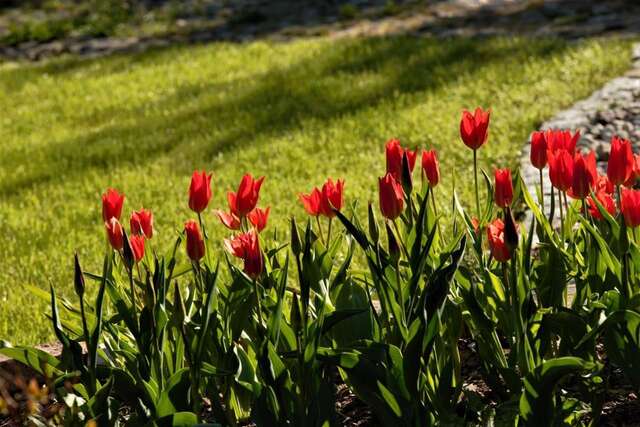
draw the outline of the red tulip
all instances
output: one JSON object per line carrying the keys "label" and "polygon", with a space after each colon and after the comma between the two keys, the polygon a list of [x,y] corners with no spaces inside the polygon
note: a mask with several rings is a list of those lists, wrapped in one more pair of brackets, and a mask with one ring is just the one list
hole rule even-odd
{"label": "red tulip", "polygon": [[140,261],[144,257],[145,247],[145,237],[142,235],[129,235],[129,241],[134,257],[136,263]]}
{"label": "red tulip", "polygon": [[243,259],[244,263],[244,272],[250,277],[254,279],[258,277],[262,273],[264,265],[262,253],[260,249],[258,236],[255,230],[250,231],[239,235],[231,239],[225,239],[224,243],[228,252],[237,257]]}
{"label": "red tulip", "polygon": [[[598,201],[606,210],[610,215],[615,215],[616,211],[616,206],[613,198],[610,193],[602,191],[596,192],[596,197]],[[586,199],[589,213],[592,217],[598,220],[602,220],[603,217],[598,208],[595,202],[591,196],[588,196]]]}
{"label": "red tulip", "polygon": [[628,187],[633,187],[638,179],[640,178],[640,155],[634,155],[634,166],[633,171],[630,178],[623,184]]}
{"label": "red tulip", "polygon": [[343,203],[343,198],[344,180],[337,180],[335,184],[330,177],[323,186],[321,191],[320,204],[320,213],[327,217],[330,218],[335,217],[335,213],[332,208],[337,210],[341,210]]}
{"label": "red tulip", "polygon": [[640,225],[640,190],[625,189],[622,190],[621,206],[620,209],[622,213],[625,220],[626,225],[630,227],[636,227]]}
{"label": "red tulip", "polygon": [[240,218],[244,217],[256,207],[259,197],[260,188],[265,178],[264,176],[256,180],[255,181],[251,174],[245,174],[241,180],[237,193],[229,192],[228,195],[228,200],[232,212]]}
{"label": "red tulip", "polygon": [[322,192],[318,188],[314,188],[310,194],[304,194],[300,193],[298,197],[308,214],[314,216],[319,216],[321,213],[321,208]]}
{"label": "red tulip", "polygon": [[240,229],[241,225],[240,219],[233,213],[227,213],[223,211],[219,210],[215,212],[222,223],[224,225],[228,228],[232,230],[236,230]]}
{"label": "red tulip", "polygon": [[391,139],[386,144],[385,150],[386,152],[386,161],[387,173],[393,174],[396,180],[400,181],[402,176],[402,158],[406,152],[410,170],[411,172],[414,169],[417,156],[417,150],[412,151],[404,148],[400,145],[400,141],[396,139]]}
{"label": "red tulip", "polygon": [[509,169],[505,168],[506,169],[496,169],[494,174],[495,176],[495,183],[494,200],[497,205],[502,208],[505,208],[511,204],[513,197],[513,190],[511,173]]}
{"label": "red tulip", "polygon": [[465,109],[462,114],[462,118],[460,124],[460,132],[463,142],[471,149],[476,150],[486,143],[488,136],[488,129],[491,110],[483,111],[479,106],[475,111],[473,115]]}
{"label": "red tulip", "polygon": [[130,220],[130,226],[132,234],[143,234],[146,238],[151,239],[153,235],[153,213],[149,210],[142,208],[138,211],[132,212]]}
{"label": "red tulip", "polygon": [[575,148],[577,143],[580,138],[580,134],[578,130],[573,136],[569,130],[547,130],[544,135],[548,149],[555,153],[560,150],[567,150],[572,156],[575,152]]}
{"label": "red tulip", "polygon": [[570,188],[573,183],[573,159],[571,155],[568,151],[561,149],[556,152],[548,151],[549,175],[552,185],[561,191],[565,192]]}
{"label": "red tulip", "polygon": [[194,212],[199,213],[205,210],[212,196],[211,187],[211,181],[212,175],[207,175],[205,171],[200,172],[195,171],[193,173],[189,190],[189,206]]}
{"label": "red tulip", "polygon": [[256,208],[248,215],[248,219],[258,232],[260,232],[266,227],[270,210],[270,206],[265,209]]}
{"label": "red tulip", "polygon": [[192,261],[198,261],[204,256],[205,252],[205,244],[197,222],[193,220],[190,220],[185,223],[186,243],[187,254]]}
{"label": "red tulip", "polygon": [[116,217],[112,217],[107,221],[105,221],[105,228],[107,233],[108,239],[111,245],[114,249],[118,251],[123,248],[123,229],[120,223]]}
{"label": "red tulip", "polygon": [[611,147],[607,170],[607,176],[614,186],[621,185],[630,179],[633,173],[635,163],[630,142],[617,137],[618,136],[613,136],[611,142]]}
{"label": "red tulip", "polygon": [[548,148],[546,139],[543,131],[537,131],[532,133],[531,137],[530,158],[531,162],[534,167],[538,169],[542,169],[546,166],[547,162],[547,152]]}
{"label": "red tulip", "polygon": [[499,217],[492,222],[488,224],[487,231],[487,235],[490,249],[493,256],[498,262],[507,262],[511,257],[511,253],[505,241],[505,237],[504,233],[505,227],[504,223]]}
{"label": "red tulip", "polygon": [[588,195],[594,187],[598,178],[598,173],[596,167],[595,153],[592,150],[588,155],[584,156],[578,153],[575,155],[573,169],[572,186],[569,194],[572,198],[583,199]]}
{"label": "red tulip", "polygon": [[430,187],[435,187],[439,182],[440,177],[439,164],[436,151],[434,150],[425,150],[422,154],[422,168],[427,178]]}
{"label": "red tulip", "polygon": [[125,197],[123,194],[119,194],[117,190],[110,188],[102,195],[102,214],[104,222],[108,221],[113,217],[120,221],[122,209]]}
{"label": "red tulip", "polygon": [[379,178],[379,192],[380,208],[382,213],[387,219],[394,220],[401,214],[403,210],[404,196],[402,187],[399,181],[395,179],[391,173],[387,173],[384,177]]}
{"label": "red tulip", "polygon": [[599,175],[596,181],[595,187],[595,191],[598,192],[604,192],[609,194],[613,194],[614,190],[614,187],[612,183],[611,183],[606,175]]}

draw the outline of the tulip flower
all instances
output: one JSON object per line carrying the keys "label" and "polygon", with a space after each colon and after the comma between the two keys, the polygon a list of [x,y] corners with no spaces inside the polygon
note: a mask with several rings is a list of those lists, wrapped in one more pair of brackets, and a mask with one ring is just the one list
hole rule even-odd
{"label": "tulip flower", "polygon": [[488,129],[490,117],[490,110],[484,111],[478,107],[475,111],[473,115],[466,110],[463,111],[460,126],[460,132],[462,140],[467,146],[473,150],[474,183],[476,206],[476,213],[480,217],[480,208],[477,172],[477,151],[482,145],[486,143],[488,136]]}
{"label": "tulip flower", "polygon": [[417,156],[417,150],[411,151],[402,147],[399,140],[395,139],[392,139],[387,142],[385,147],[387,172],[392,174],[396,180],[401,181],[402,175],[402,160],[405,153],[407,155],[410,172],[414,169]]}
{"label": "tulip flower", "polygon": [[594,187],[598,178],[596,166],[595,152],[591,151],[588,155],[584,156],[578,153],[577,153],[574,158],[572,185],[569,196],[576,199],[584,199],[591,191]]}
{"label": "tulip flower", "polygon": [[254,229],[250,231],[239,235],[231,239],[225,239],[224,242],[225,247],[229,253],[244,260],[244,272],[250,277],[255,279],[262,273],[264,266],[263,256],[259,245],[259,241],[257,233]]}
{"label": "tulip flower", "polygon": [[422,168],[424,173],[427,178],[430,187],[435,187],[439,182],[440,177],[439,164],[436,151],[434,150],[425,150],[422,154]]}
{"label": "tulip flower", "polygon": [[121,217],[122,209],[125,197],[124,195],[119,193],[116,189],[109,188],[102,196],[102,215],[105,222],[109,221],[113,216],[119,221]]}
{"label": "tulip flower", "polygon": [[597,192],[601,192],[601,191],[612,195],[615,189],[612,183],[611,183],[606,175],[599,175],[596,181],[595,187],[595,191]]}
{"label": "tulip flower", "polygon": [[259,233],[266,227],[268,218],[270,211],[270,206],[265,209],[256,208],[251,212],[249,213],[248,218],[250,222],[255,228]]}
{"label": "tulip flower", "polygon": [[640,190],[625,189],[622,190],[621,203],[620,209],[624,218],[626,225],[630,227],[636,227],[640,225]]}
{"label": "tulip flower", "polygon": [[490,110],[484,111],[478,106],[473,114],[466,110],[463,111],[460,126],[460,133],[464,144],[475,151],[476,150],[486,143],[488,136],[488,129],[490,118]]}
{"label": "tulip flower", "polygon": [[343,198],[344,180],[337,180],[335,184],[330,177],[323,186],[321,191],[320,204],[320,213],[329,218],[336,216],[334,210],[332,209],[341,210],[343,203]]}
{"label": "tulip flower", "polygon": [[144,235],[147,239],[151,239],[153,235],[153,213],[149,210],[142,208],[138,211],[132,212],[130,220],[130,225],[131,233],[135,235]]}
{"label": "tulip flower", "polygon": [[491,253],[494,259],[500,262],[506,262],[510,259],[512,255],[505,241],[505,224],[499,217],[487,225],[487,236]]}
{"label": "tulip flower", "polygon": [[638,179],[640,178],[640,155],[634,155],[634,166],[633,171],[630,178],[624,183],[624,186],[629,187],[633,187]]}
{"label": "tulip flower", "polygon": [[547,152],[548,148],[546,139],[544,131],[537,131],[532,133],[531,138],[530,155],[530,159],[533,166],[541,171],[547,164]]}
{"label": "tulip flower", "polygon": [[207,175],[205,171],[200,172],[196,171],[193,173],[189,190],[189,208],[198,214],[205,210],[212,196],[211,187],[211,181],[212,175]]}
{"label": "tulip flower", "polygon": [[116,217],[111,217],[109,221],[105,221],[105,227],[107,234],[108,239],[113,249],[118,251],[123,249],[123,229],[120,223]]}
{"label": "tulip flower", "polygon": [[560,191],[565,192],[570,188],[573,183],[573,159],[571,155],[567,150],[562,149],[555,152],[549,151],[548,152],[549,175],[552,185]]}
{"label": "tulip flower", "polygon": [[[607,212],[613,216],[616,212],[616,207],[615,202],[611,194],[604,191],[596,191],[596,197],[597,201],[602,205]],[[591,217],[599,220],[603,220],[603,216],[598,208],[596,203],[590,195],[586,198],[588,210]]]}
{"label": "tulip flower", "polygon": [[495,204],[504,209],[511,204],[513,197],[513,190],[511,173],[509,169],[505,168],[506,169],[496,169],[494,173],[495,178],[494,197]]}
{"label": "tulip flower", "polygon": [[379,193],[380,209],[384,217],[391,220],[396,219],[401,214],[403,210],[404,196],[402,187],[399,181],[395,179],[391,173],[387,173],[384,177],[379,178]]}
{"label": "tulip flower", "polygon": [[130,235],[129,238],[129,242],[131,247],[135,262],[139,262],[144,256],[145,250],[145,237],[142,235]]}
{"label": "tulip flower", "polygon": [[547,146],[547,149],[555,153],[556,151],[565,150],[573,156],[575,153],[575,148],[577,143],[580,138],[580,134],[578,130],[574,135],[568,130],[548,130],[544,133]]}
{"label": "tulip flower", "polygon": [[308,214],[312,216],[319,216],[321,213],[321,208],[322,192],[318,188],[314,188],[310,194],[304,194],[300,193],[298,197]]}
{"label": "tulip flower", "polygon": [[251,174],[245,174],[242,178],[237,192],[228,192],[228,201],[232,212],[240,218],[243,218],[255,208],[258,202],[260,189],[265,178],[264,176],[258,179],[254,179]]}
{"label": "tulip flower", "polygon": [[197,262],[204,256],[205,252],[205,244],[197,222],[193,220],[190,220],[185,223],[184,229],[186,234],[186,247],[189,258],[193,261]]}
{"label": "tulip flower", "polygon": [[232,230],[237,230],[241,228],[241,222],[239,218],[233,213],[228,213],[217,209],[216,214],[223,225]]}
{"label": "tulip flower", "polygon": [[634,170],[635,162],[629,140],[624,140],[613,135],[611,142],[611,147],[607,170],[607,175],[612,184],[616,186],[622,185],[630,179]]}

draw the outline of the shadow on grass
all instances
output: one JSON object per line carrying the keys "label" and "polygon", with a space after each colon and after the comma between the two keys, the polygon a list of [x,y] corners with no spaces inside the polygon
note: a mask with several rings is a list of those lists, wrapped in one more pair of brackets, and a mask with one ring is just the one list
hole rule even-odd
{"label": "shadow on grass", "polygon": [[[498,50],[490,43],[468,39],[455,39],[444,41],[407,37],[352,40],[323,45],[320,52],[285,68],[275,68],[263,73],[223,83],[183,85],[170,95],[124,113],[110,107],[85,118],[95,122],[96,131],[71,139],[50,144],[34,153],[39,163],[26,166],[26,172],[0,183],[0,193],[8,197],[18,195],[22,190],[58,179],[61,174],[67,179],[94,170],[108,171],[112,167],[141,165],[172,152],[199,162],[210,160],[221,153],[254,144],[257,135],[283,136],[308,119],[318,120],[329,125],[333,120],[373,107],[391,97],[423,91],[431,92],[463,75],[482,73],[483,68],[496,61],[501,61],[525,49],[528,55],[538,57],[555,54],[567,46],[555,40],[528,46],[526,40]],[[96,73],[121,72],[132,65],[149,64],[172,60],[170,49],[129,56],[119,56],[106,62],[108,68],[101,67]],[[89,67],[93,62],[84,60],[71,65],[51,65],[28,70],[32,73],[68,73],[80,67]],[[24,150],[8,151],[3,161],[5,167],[13,163],[24,164]],[[194,147],[190,140],[208,133],[212,135],[205,146]],[[210,95],[225,92],[232,95],[215,98]],[[117,122],[118,117],[128,124],[105,124]]]}

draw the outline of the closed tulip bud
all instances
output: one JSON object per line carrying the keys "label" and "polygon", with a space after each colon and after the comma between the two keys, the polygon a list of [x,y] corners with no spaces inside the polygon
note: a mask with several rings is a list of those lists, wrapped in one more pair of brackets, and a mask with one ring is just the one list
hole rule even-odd
{"label": "closed tulip bud", "polygon": [[80,266],[79,260],[77,252],[74,257],[74,285],[76,294],[82,299],[85,289],[85,283],[83,274],[82,270]]}
{"label": "closed tulip bud", "polygon": [[626,224],[629,227],[636,227],[640,225],[640,190],[625,189],[622,190],[621,204],[620,208]]}
{"label": "closed tulip bud", "polygon": [[296,336],[300,336],[301,332],[302,318],[297,294],[293,293],[291,308],[290,317],[291,322],[291,326]]}
{"label": "closed tulip bud", "polygon": [[336,215],[334,209],[340,211],[343,205],[343,200],[344,180],[338,180],[335,184],[330,177],[324,184],[320,193],[320,206],[319,210],[322,215],[326,217],[331,218]]}
{"label": "closed tulip bud", "polygon": [[378,242],[379,238],[379,229],[373,206],[371,202],[369,202],[368,207],[368,218],[369,234],[373,242]]}
{"label": "closed tulip bud", "polygon": [[211,187],[211,181],[212,175],[207,175],[205,171],[200,172],[194,171],[189,189],[189,205],[190,209],[197,213],[200,213],[206,209],[212,196]]}
{"label": "closed tulip bud", "polygon": [[259,241],[257,233],[254,229],[250,231],[239,235],[231,239],[225,239],[224,243],[225,247],[229,253],[244,260],[244,272],[253,279],[255,279],[262,273],[264,266],[263,256],[259,245]]}
{"label": "closed tulip bud", "polygon": [[513,197],[513,190],[511,173],[509,169],[505,168],[506,169],[496,169],[494,173],[495,182],[494,195],[494,201],[498,207],[505,208],[511,205]]}
{"label": "closed tulip bud", "polygon": [[145,249],[145,237],[142,235],[130,235],[129,241],[134,259],[135,263],[137,263],[144,257]]}
{"label": "closed tulip bud", "polygon": [[530,158],[532,165],[536,168],[541,170],[546,166],[547,162],[547,152],[548,148],[544,132],[542,131],[537,131],[532,133],[531,137]]}
{"label": "closed tulip bud", "polygon": [[119,221],[121,217],[122,210],[125,197],[124,195],[119,193],[116,189],[109,188],[102,196],[102,215],[105,222],[109,221],[113,216]]}
{"label": "closed tulip bud", "polygon": [[260,232],[266,227],[270,211],[270,207],[265,208],[267,209],[255,208],[248,216],[249,222],[253,225],[258,232]]}
{"label": "closed tulip bud", "polygon": [[404,196],[402,187],[398,181],[388,172],[384,177],[379,178],[379,191],[380,209],[384,217],[391,220],[396,219],[402,213],[404,205]]}
{"label": "closed tulip bud", "polygon": [[505,243],[509,249],[511,253],[518,247],[519,236],[518,235],[518,228],[510,208],[505,209],[505,215],[504,226],[505,224],[504,233],[504,237]]}
{"label": "closed tulip bud", "polygon": [[186,245],[187,253],[190,259],[195,262],[199,261],[203,257],[205,253],[205,244],[197,222],[193,220],[190,220],[185,223],[184,229],[186,234]]}
{"label": "closed tulip bud", "polygon": [[570,188],[573,183],[573,159],[570,153],[565,150],[560,150],[554,153],[555,152],[548,151],[549,175],[552,185],[559,190],[565,192]]}
{"label": "closed tulip bud", "polygon": [[627,187],[633,187],[638,179],[640,178],[640,155],[634,155],[634,166],[633,171],[630,177],[624,184]]}
{"label": "closed tulip bud", "polygon": [[132,246],[128,236],[125,231],[123,234],[123,247],[122,252],[123,260],[127,270],[131,271],[135,263],[135,258]]}
{"label": "closed tulip bud", "polygon": [[123,247],[123,229],[117,218],[113,217],[111,219],[105,222],[105,227],[107,234],[109,242],[114,250],[120,251]]}
{"label": "closed tulip bud", "polygon": [[630,142],[617,137],[618,136],[613,136],[611,142],[611,148],[607,168],[607,175],[612,184],[616,186],[621,185],[628,181],[633,174],[635,162],[632,151]]}
{"label": "closed tulip bud", "polygon": [[298,197],[308,214],[312,216],[319,216],[321,213],[321,208],[322,192],[318,188],[314,188],[310,194],[304,194],[300,193]]}
{"label": "closed tulip bud", "polygon": [[151,239],[153,235],[153,213],[149,210],[143,208],[138,211],[132,212],[130,220],[130,225],[131,233],[135,235],[144,235],[147,239]]}
{"label": "closed tulip bud", "polygon": [[400,248],[397,240],[391,228],[387,222],[386,224],[386,229],[388,241],[388,245],[389,253],[393,263],[397,263],[400,257]]}
{"label": "closed tulip bud", "polygon": [[411,173],[414,169],[417,156],[417,150],[411,151],[402,147],[399,140],[395,139],[391,139],[386,144],[385,148],[387,173],[391,173],[398,181],[402,181],[403,167],[403,158],[405,154],[407,155],[408,165]]}
{"label": "closed tulip bud", "polygon": [[572,184],[571,190],[569,193],[570,196],[577,199],[583,199],[588,196],[595,185],[598,175],[596,165],[595,154],[592,150],[588,155],[584,156],[580,154],[576,154],[574,160]]}
{"label": "closed tulip bud", "polygon": [[490,110],[484,111],[478,106],[473,114],[466,110],[463,111],[460,126],[460,130],[461,138],[466,146],[474,150],[476,150],[486,143],[488,136],[488,130],[490,118]]}
{"label": "closed tulip bud", "polygon": [[422,168],[424,173],[427,178],[430,187],[434,187],[439,184],[440,177],[439,164],[436,151],[434,150],[425,150],[422,154]]}
{"label": "closed tulip bud", "polygon": [[[616,207],[615,202],[611,194],[604,191],[597,191],[596,194],[596,198],[599,203],[612,216],[616,214]],[[604,219],[596,203],[590,195],[586,199],[589,213],[591,217],[598,220],[602,220]]]}
{"label": "closed tulip bud", "polygon": [[236,214],[238,217],[243,218],[255,208],[258,202],[260,189],[265,177],[254,179],[251,174],[245,174],[241,181],[237,193],[229,193],[228,198],[231,208],[232,213]]}
{"label": "closed tulip bud", "polygon": [[487,236],[491,253],[494,258],[495,259],[500,262],[507,262],[512,256],[511,252],[505,241],[505,227],[504,222],[498,218],[487,225]]}

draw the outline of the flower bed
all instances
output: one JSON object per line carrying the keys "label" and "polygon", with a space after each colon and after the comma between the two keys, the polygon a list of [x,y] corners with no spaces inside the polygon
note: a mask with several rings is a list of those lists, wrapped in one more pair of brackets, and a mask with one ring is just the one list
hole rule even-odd
{"label": "flower bed", "polygon": [[[326,425],[338,423],[337,394],[346,387],[369,407],[381,425],[423,425],[495,422],[528,425],[599,422],[611,381],[623,381],[635,389],[640,382],[639,305],[640,254],[637,228],[640,224],[640,190],[632,189],[640,175],[640,157],[634,157],[629,141],[613,137],[606,175],[597,174],[594,154],[575,152],[578,135],[566,130],[552,130],[532,134],[531,163],[540,170],[549,167],[550,183],[541,179],[538,197],[530,194],[518,174],[506,169],[495,169],[493,179],[477,168],[477,159],[489,136],[490,111],[463,112],[459,133],[474,162],[475,199],[469,215],[455,193],[450,201],[438,200],[434,191],[441,179],[436,152],[405,149],[397,139],[386,144],[386,174],[378,180],[379,203],[369,206],[367,220],[358,219],[344,199],[345,181],[331,179],[298,198],[311,218],[303,225],[292,219],[288,237],[268,228],[270,208],[259,207],[260,189],[269,182],[246,173],[235,192],[228,192],[228,207],[215,212],[221,225],[229,229],[230,237],[224,241],[227,257],[213,259],[205,214],[210,208],[212,174],[193,172],[188,203],[194,213],[169,249],[154,247],[153,213],[146,208],[131,213],[128,232],[121,222],[125,196],[110,188],[102,197],[102,216],[109,246],[101,273],[85,272],[75,257],[75,290],[78,302],[59,301],[52,286],[50,295],[52,327],[63,348],[59,359],[35,348],[5,346],[0,352],[36,370],[54,393],[57,407],[55,422],[142,425],[190,425],[205,421],[228,425]],[[458,343],[472,342],[484,394],[463,386],[469,357]],[[528,228],[516,222],[511,207],[520,201],[532,211],[534,220]],[[549,184],[553,190],[549,218],[536,201]],[[455,216],[446,228],[438,212],[444,202],[454,205]],[[84,295],[88,285],[99,288],[95,300]],[[364,271],[351,261],[360,256],[368,268]],[[568,297],[569,283],[575,285],[575,295]],[[420,184],[413,179],[419,162]],[[553,228],[554,217],[560,217],[560,227]]]}

